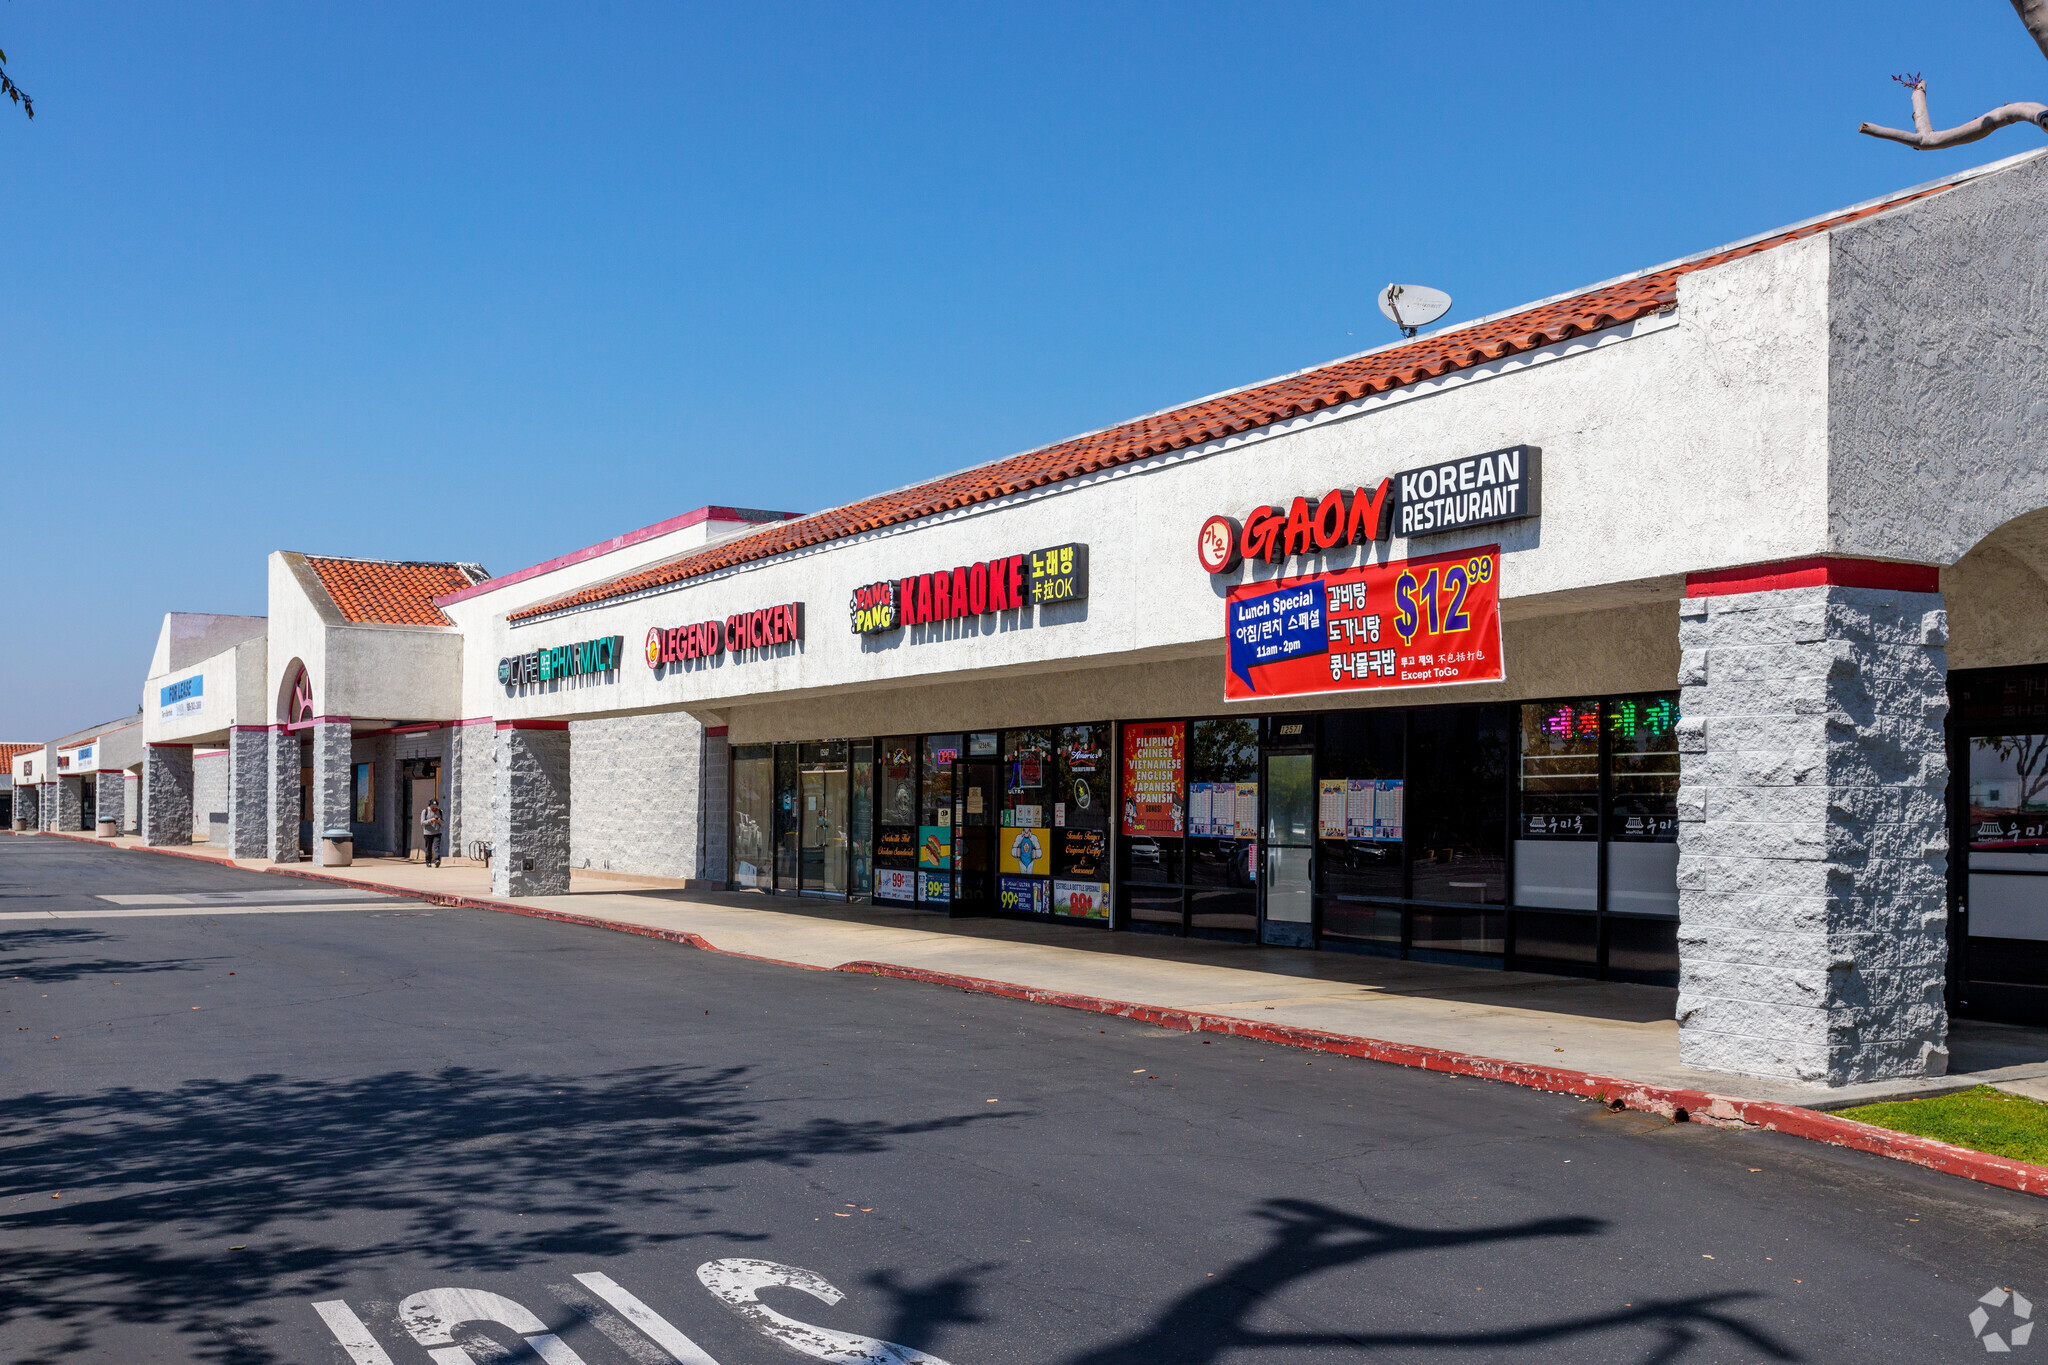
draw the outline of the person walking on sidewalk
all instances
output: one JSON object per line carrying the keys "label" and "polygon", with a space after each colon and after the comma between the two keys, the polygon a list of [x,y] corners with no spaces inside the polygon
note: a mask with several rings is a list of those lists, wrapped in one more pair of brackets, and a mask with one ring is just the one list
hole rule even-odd
{"label": "person walking on sidewalk", "polygon": [[423,814],[422,829],[425,847],[425,860],[428,865],[438,868],[440,860],[440,842],[445,826],[443,815],[437,798],[432,798]]}

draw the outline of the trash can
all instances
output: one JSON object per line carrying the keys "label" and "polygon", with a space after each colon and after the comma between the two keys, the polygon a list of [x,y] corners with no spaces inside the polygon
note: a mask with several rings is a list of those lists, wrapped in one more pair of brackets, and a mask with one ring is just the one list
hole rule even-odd
{"label": "trash can", "polygon": [[328,867],[343,867],[352,864],[352,832],[345,828],[327,830],[322,837],[321,865]]}
{"label": "trash can", "polygon": [[96,833],[98,837],[107,838],[115,837],[117,833],[117,825],[115,821],[110,819],[97,820]]}

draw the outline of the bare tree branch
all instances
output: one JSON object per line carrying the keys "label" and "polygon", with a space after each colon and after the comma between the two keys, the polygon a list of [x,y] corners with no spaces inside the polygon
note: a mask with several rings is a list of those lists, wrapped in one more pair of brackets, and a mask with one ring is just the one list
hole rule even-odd
{"label": "bare tree branch", "polygon": [[[1912,94],[1915,131],[1909,132],[1866,122],[1860,125],[1859,133],[1901,143],[1919,150],[1933,150],[1963,145],[1982,139],[1997,129],[2018,123],[2032,123],[2048,132],[2048,105],[2032,102],[2007,103],[1969,122],[1946,130],[1934,130],[1928,111],[1925,82],[1918,73],[1893,78],[1908,87]],[[2012,7],[2044,56],[2048,58],[2048,0],[2010,0]]]}
{"label": "bare tree branch", "polygon": [[2042,51],[2044,57],[2048,57],[2048,0],[2011,0],[2013,7],[2021,20]]}
{"label": "bare tree branch", "polygon": [[[1916,75],[1893,78],[1911,89],[1915,130],[1910,132],[1865,122],[1859,126],[1860,133],[1901,143],[1919,150],[1934,150],[1963,145],[1982,139],[2000,128],[2019,123],[2032,123],[2048,132],[2048,103],[2018,102],[2003,105],[1967,123],[1943,130],[1934,130],[1928,109],[1925,81]],[[2041,11],[2042,22],[2048,26],[2048,0],[2012,0],[2016,7],[2028,6]]]}

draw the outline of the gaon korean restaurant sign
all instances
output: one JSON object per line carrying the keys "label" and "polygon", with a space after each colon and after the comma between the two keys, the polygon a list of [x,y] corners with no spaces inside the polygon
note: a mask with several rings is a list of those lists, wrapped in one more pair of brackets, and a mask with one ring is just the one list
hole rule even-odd
{"label": "gaon korean restaurant sign", "polygon": [[1375,488],[1333,489],[1315,501],[1298,495],[1288,507],[1257,507],[1241,519],[1219,513],[1204,520],[1197,538],[1198,561],[1211,574],[1233,573],[1246,558],[1276,564],[1286,558],[1327,552],[1360,544],[1433,534],[1533,516],[1540,512],[1540,448],[1520,445],[1471,457],[1442,462],[1382,479]]}
{"label": "gaon korean restaurant sign", "polygon": [[1226,700],[1235,701],[1323,693],[1495,681],[1503,677],[1498,588],[1499,546],[1487,547],[1364,566],[1317,575],[1238,585],[1228,593]]}

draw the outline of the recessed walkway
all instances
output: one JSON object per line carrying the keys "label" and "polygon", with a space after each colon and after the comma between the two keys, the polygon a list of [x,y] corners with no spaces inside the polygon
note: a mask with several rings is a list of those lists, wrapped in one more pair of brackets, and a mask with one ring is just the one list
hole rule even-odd
{"label": "recessed walkway", "polygon": [[[1024,921],[948,918],[911,909],[686,889],[648,879],[574,872],[568,895],[521,899],[518,905],[700,938],[720,950],[824,968],[851,962],[879,962],[1113,1000],[1461,1052],[1508,1061],[1597,1073],[1652,1085],[1701,1088],[1738,1098],[1834,1107],[1870,1099],[1996,1082],[2037,1094],[2048,1077],[2048,1031],[1961,1020],[1951,1023],[1951,1076],[1937,1081],[1891,1082],[1833,1090],[1695,1070],[1679,1065],[1675,989],[1399,961],[1341,953],[1269,948]],[[495,901],[486,867],[453,858],[438,869],[396,859],[366,858],[345,869],[293,863],[290,870],[428,894]],[[231,860],[201,844],[168,851],[269,871],[269,860]],[[139,838],[92,841],[141,849]]]}

